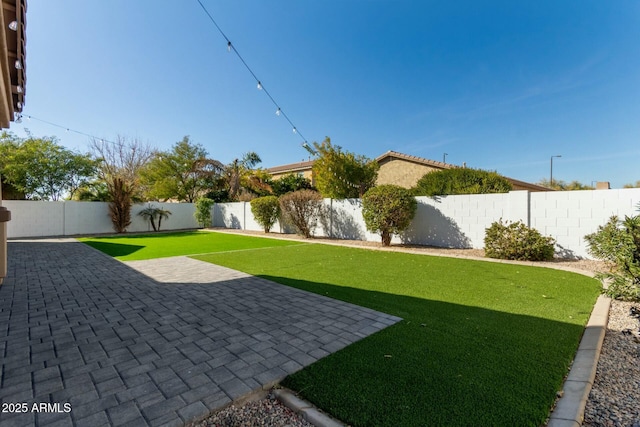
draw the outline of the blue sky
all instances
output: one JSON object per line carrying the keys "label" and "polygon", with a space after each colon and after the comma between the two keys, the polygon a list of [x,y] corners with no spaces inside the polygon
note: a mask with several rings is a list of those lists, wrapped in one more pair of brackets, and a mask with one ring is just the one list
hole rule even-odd
{"label": "blue sky", "polygon": [[[441,161],[445,152],[449,163],[492,170],[517,179],[534,182],[549,177],[550,155],[563,155],[554,161],[554,179],[610,182],[615,189],[640,179],[640,2],[632,0],[515,2],[511,1],[294,0],[264,1],[201,0],[277,103],[309,142],[322,140],[327,136],[346,150],[374,158],[389,150]],[[309,157],[284,117],[275,115],[275,107],[240,61],[195,0],[169,1],[135,0],[29,0],[27,15],[27,82],[24,114],[35,118],[10,127],[22,137],[25,127],[37,136],[57,136],[64,146],[87,152],[89,138],[36,120],[36,118],[113,141],[117,134],[138,139],[165,150],[186,135],[207,149],[211,157],[226,163],[248,151],[257,151],[266,167],[305,160]]]}

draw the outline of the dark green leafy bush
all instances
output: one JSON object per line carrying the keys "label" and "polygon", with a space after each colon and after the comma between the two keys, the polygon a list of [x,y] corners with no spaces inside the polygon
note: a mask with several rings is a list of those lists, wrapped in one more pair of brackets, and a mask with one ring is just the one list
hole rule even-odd
{"label": "dark green leafy bush", "polygon": [[495,172],[469,168],[452,168],[431,172],[424,175],[417,183],[413,190],[414,195],[419,196],[437,196],[467,194],[504,193],[512,191],[512,186],[510,182],[499,174]]}
{"label": "dark green leafy bush", "polygon": [[369,189],[364,195],[362,199],[362,212],[366,226],[369,231],[376,232],[380,234],[384,246],[390,246],[392,235],[403,231],[409,226],[417,210],[417,203],[414,197],[409,190],[395,185],[381,185]]}
{"label": "dark green leafy bush", "polygon": [[311,237],[317,223],[323,212],[323,199],[319,192],[307,189],[304,189],[282,195],[279,199],[283,219],[295,227],[297,233],[307,238]]}
{"label": "dark green leafy bush", "polygon": [[555,239],[543,236],[536,230],[525,225],[522,221],[512,222],[503,222],[501,218],[498,222],[494,222],[486,231],[484,242],[485,246],[485,256],[493,258],[515,260],[540,261],[552,260],[554,254]]}
{"label": "dark green leafy bush", "polygon": [[626,217],[622,222],[617,216],[613,216],[604,226],[599,226],[597,232],[584,236],[589,246],[588,250],[590,254],[597,258],[605,261],[612,267],[608,273],[602,273],[597,276],[601,279],[606,279],[609,283],[605,293],[613,298],[636,301],[640,300],[640,216]]}
{"label": "dark green leafy bush", "polygon": [[253,199],[250,203],[252,212],[256,221],[264,228],[265,233],[268,233],[280,216],[280,210],[279,201],[276,196],[266,196]]}

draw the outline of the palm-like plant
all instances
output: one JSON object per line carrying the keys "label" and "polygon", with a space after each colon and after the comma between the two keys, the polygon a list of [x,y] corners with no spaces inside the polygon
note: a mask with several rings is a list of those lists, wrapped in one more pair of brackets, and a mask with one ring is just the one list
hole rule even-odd
{"label": "palm-like plant", "polygon": [[[140,211],[137,215],[141,216],[150,222],[152,227],[154,231],[159,231],[161,226],[162,219],[167,219],[172,213],[168,210],[153,206],[149,203],[148,207]],[[156,228],[156,219],[158,220]]]}
{"label": "palm-like plant", "polygon": [[247,177],[251,175],[251,169],[256,165],[261,162],[261,160],[258,154],[254,152],[248,152],[243,155],[241,159],[236,159],[230,164],[225,167],[225,176],[229,193],[229,198],[232,200],[236,200],[242,187],[242,181],[247,179]]}

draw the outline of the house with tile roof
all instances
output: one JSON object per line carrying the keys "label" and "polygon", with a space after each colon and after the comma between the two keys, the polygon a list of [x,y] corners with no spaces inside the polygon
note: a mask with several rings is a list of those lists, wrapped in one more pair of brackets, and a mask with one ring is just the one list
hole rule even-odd
{"label": "house with tile roof", "polygon": [[[426,174],[434,171],[462,167],[459,166],[401,153],[393,151],[388,151],[375,159],[380,167],[376,184],[394,184],[406,188],[414,187],[419,179]],[[292,173],[302,176],[309,179],[314,185],[313,168],[314,160],[299,162],[265,169],[276,179]],[[507,177],[504,177],[511,183],[514,190],[527,190],[532,192],[549,191],[553,190],[539,185],[526,182]]]}

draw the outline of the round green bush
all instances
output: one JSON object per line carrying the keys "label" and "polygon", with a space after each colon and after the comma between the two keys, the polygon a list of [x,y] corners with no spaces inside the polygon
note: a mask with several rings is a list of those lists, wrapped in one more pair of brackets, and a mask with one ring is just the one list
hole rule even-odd
{"label": "round green bush", "polygon": [[265,233],[269,233],[271,228],[279,218],[280,214],[280,207],[278,198],[275,196],[266,196],[253,199],[250,203],[252,212],[256,221],[264,228]]}
{"label": "round green bush", "polygon": [[521,221],[503,223],[501,218],[498,222],[494,222],[486,231],[484,242],[485,246],[485,256],[500,259],[535,261],[545,261],[553,259],[554,254],[555,238],[542,236],[536,229],[528,227]]}
{"label": "round green bush", "polygon": [[369,231],[380,233],[382,240],[383,246],[390,246],[392,235],[403,231],[409,226],[417,210],[417,201],[410,191],[404,188],[394,185],[380,185],[370,189],[363,195],[362,202],[362,212],[366,226]]}

